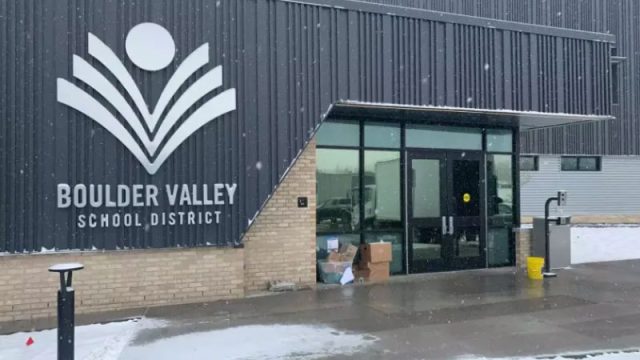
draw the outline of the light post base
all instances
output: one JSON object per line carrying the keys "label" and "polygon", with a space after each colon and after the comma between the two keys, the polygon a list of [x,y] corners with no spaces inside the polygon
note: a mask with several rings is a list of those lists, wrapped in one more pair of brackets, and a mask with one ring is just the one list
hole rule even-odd
{"label": "light post base", "polygon": [[83,270],[84,266],[78,263],[67,263],[50,266],[49,271],[59,273],[60,277],[60,288],[57,294],[58,303],[57,310],[58,323],[57,336],[57,360],[74,360],[74,350],[75,346],[74,342],[75,318],[75,292],[72,286],[72,275],[73,271]]}
{"label": "light post base", "polygon": [[557,277],[557,274],[552,272],[543,272],[543,277],[546,278],[553,278]]}

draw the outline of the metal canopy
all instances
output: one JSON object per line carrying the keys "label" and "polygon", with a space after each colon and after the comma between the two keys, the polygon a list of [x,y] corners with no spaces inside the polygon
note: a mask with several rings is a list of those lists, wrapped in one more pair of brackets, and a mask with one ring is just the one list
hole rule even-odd
{"label": "metal canopy", "polygon": [[489,125],[505,127],[519,127],[520,131],[580,123],[615,119],[609,115],[591,115],[556,113],[547,113],[528,111],[521,111],[497,109],[484,109],[438,106],[426,106],[406,105],[344,101],[333,104],[328,113],[328,117],[339,118],[365,117],[374,120],[383,120],[392,121],[397,120],[441,122],[449,124],[468,125]]}

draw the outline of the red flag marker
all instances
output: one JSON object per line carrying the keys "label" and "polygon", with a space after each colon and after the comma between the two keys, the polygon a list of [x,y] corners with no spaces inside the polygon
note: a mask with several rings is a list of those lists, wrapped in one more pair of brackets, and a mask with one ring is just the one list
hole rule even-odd
{"label": "red flag marker", "polygon": [[29,337],[26,342],[26,346],[31,346],[35,341],[31,338],[33,337]]}

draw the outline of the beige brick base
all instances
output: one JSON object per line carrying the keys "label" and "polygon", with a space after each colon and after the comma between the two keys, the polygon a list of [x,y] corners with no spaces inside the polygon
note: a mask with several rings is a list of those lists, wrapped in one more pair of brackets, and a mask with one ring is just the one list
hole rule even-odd
{"label": "beige brick base", "polygon": [[74,273],[73,286],[76,290],[76,312],[80,314],[150,306],[233,298],[244,296],[243,279],[243,249],[230,249],[201,248],[195,249],[138,250],[126,251],[90,252],[5,256],[0,259],[0,322],[37,319],[56,315],[56,292],[59,286],[59,278],[57,274],[46,272],[50,265],[63,262],[79,262],[85,265],[85,269]]}
{"label": "beige brick base", "polygon": [[[315,286],[315,146],[312,142],[303,152],[244,237],[245,249],[221,248],[172,249],[37,254],[0,256],[0,332],[12,331],[1,323],[32,321],[55,316],[56,306],[56,293],[59,283],[58,275],[46,271],[54,263],[79,262],[85,265],[85,269],[73,275],[76,292],[76,313],[82,314],[174,304],[201,302],[241,297],[250,292],[265,290],[270,280],[289,280],[304,286]],[[297,208],[298,196],[308,196],[308,208]]]}
{"label": "beige brick base", "polygon": [[[315,286],[316,272],[315,262],[316,202],[316,183],[315,142],[312,141],[298,159],[295,166],[291,168],[285,180],[275,192],[265,208],[254,222],[244,238],[245,252],[245,292],[250,293],[266,289],[269,280],[280,280],[294,282],[302,286]],[[304,208],[297,208],[297,199],[300,195],[308,198],[308,206]]]}
{"label": "beige brick base", "polygon": [[516,233],[515,241],[516,241],[516,267],[522,269],[526,268],[527,257],[529,257],[531,253],[531,239],[532,229],[519,229]]}

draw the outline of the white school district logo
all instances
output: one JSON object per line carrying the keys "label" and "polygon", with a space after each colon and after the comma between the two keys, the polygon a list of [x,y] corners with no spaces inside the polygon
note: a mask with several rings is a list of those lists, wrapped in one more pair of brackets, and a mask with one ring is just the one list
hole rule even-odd
{"label": "white school district logo", "polygon": [[[102,96],[119,114],[125,121],[130,130],[121,123],[116,116],[90,94],[64,78],[57,78],[57,101],[78,111],[95,121],[117,138],[139,161],[150,175],[155,174],[168,157],[191,135],[207,123],[220,116],[236,109],[236,93],[234,88],[224,91],[202,104],[178,126],[174,128],[182,116],[206,95],[222,85],[222,67],[218,66],[210,70],[199,78],[182,93],[168,110],[166,108],[181,86],[198,70],[209,63],[209,44],[205,43],[192,52],[178,67],[167,83],[152,111],[147,104],[133,78],[113,51],[94,35],[88,33],[88,53],[105,67],[123,88],[141,115],[141,120],[122,93],[101,73],[81,57],[73,54],[73,76]],[[146,71],[157,71],[165,68],[174,60],[175,44],[171,34],[163,27],[154,23],[142,23],[133,27],[127,35],[125,43],[126,53],[133,64]]]}

